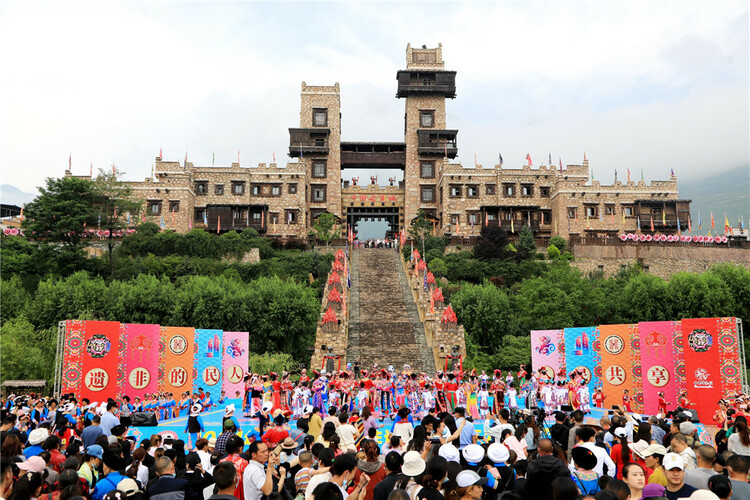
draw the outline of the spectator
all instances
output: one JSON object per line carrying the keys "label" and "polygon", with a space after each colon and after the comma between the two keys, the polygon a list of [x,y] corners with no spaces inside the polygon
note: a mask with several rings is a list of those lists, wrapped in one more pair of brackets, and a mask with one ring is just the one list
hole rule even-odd
{"label": "spectator", "polygon": [[95,444],[98,437],[104,434],[104,433],[100,425],[101,421],[101,417],[97,415],[92,418],[91,423],[88,427],[85,427],[81,433],[81,439],[85,448],[87,448]]}
{"label": "spectator", "polygon": [[245,471],[249,464],[250,463],[241,456],[244,446],[243,439],[238,436],[234,435],[226,442],[226,448],[227,456],[222,459],[222,461],[229,461],[234,464],[238,475],[244,480],[239,483],[235,492],[235,495],[238,500],[243,500],[246,498],[245,491]]}
{"label": "spectator", "polygon": [[553,455],[554,448],[551,440],[545,438],[539,440],[538,447],[538,454],[537,458],[529,462],[526,477],[527,477],[526,488],[526,498],[533,499],[545,500],[551,497],[551,484],[554,479],[560,477],[568,477],[570,473],[566,463]]}
{"label": "spectator", "polygon": [[27,459],[38,455],[44,451],[42,444],[44,443],[49,436],[49,430],[43,427],[40,427],[32,430],[28,437],[28,444],[30,445],[25,448],[23,454]]}
{"label": "spectator", "polygon": [[624,466],[633,461],[632,459],[627,439],[627,430],[623,427],[618,427],[615,431],[615,436],[617,440],[616,444],[613,445],[610,453],[610,457],[615,464],[617,469],[616,479],[622,479],[622,473]]}
{"label": "spectator", "polygon": [[331,438],[332,436],[336,435],[336,426],[331,422],[326,422],[323,427],[322,433],[318,437],[316,440],[317,443],[322,443],[325,447],[329,447]]}
{"label": "spectator", "polygon": [[747,481],[749,467],[748,462],[748,458],[738,455],[732,455],[727,460],[727,467],[728,477],[730,477],[733,494],[736,498],[750,499],[750,485]]}
{"label": "spectator", "polygon": [[567,451],[570,430],[567,425],[565,425],[567,416],[562,412],[557,412],[555,415],[555,423],[550,428],[550,434],[551,438],[563,451]]}
{"label": "spectator", "polygon": [[716,473],[713,468],[714,463],[716,456],[716,451],[712,446],[704,444],[698,447],[696,455],[697,459],[697,467],[691,470],[686,471],[685,476],[685,483],[697,489],[704,489],[708,488],[708,479]]}
{"label": "spectator", "polygon": [[126,477],[120,473],[125,467],[125,460],[120,456],[111,451],[103,452],[103,466],[102,468],[104,475],[96,484],[91,496],[92,500],[102,500],[107,493],[116,489],[119,482]]}
{"label": "spectator", "polygon": [[112,428],[120,425],[120,419],[114,414],[117,412],[118,404],[114,401],[109,401],[106,406],[106,412],[102,416],[100,425],[104,435],[110,436]]}
{"label": "spectator", "polygon": [[440,491],[444,481],[447,477],[448,463],[443,457],[438,456],[434,456],[427,461],[425,471],[419,482],[421,488],[417,490],[416,498],[427,500],[442,500],[444,497]]}
{"label": "spectator", "polygon": [[335,429],[340,439],[340,448],[344,451],[352,451],[356,452],[357,448],[355,443],[356,443],[360,436],[359,432],[357,430],[352,424],[347,422],[348,418],[345,412],[339,415],[339,426]]}
{"label": "spectator", "polygon": [[232,429],[234,425],[231,420],[225,420],[223,427],[223,432],[216,438],[216,442],[214,450],[219,456],[223,456],[226,452],[226,444],[229,438],[235,435]]}
{"label": "spectator", "polygon": [[312,472],[305,494],[305,499],[313,499],[313,493],[320,484],[329,481],[332,475],[330,471],[330,468],[334,460],[334,452],[328,448],[324,448],[320,452],[318,456],[319,467],[316,474]]}
{"label": "spectator", "polygon": [[300,468],[294,476],[294,487],[295,495],[305,494],[308,485],[313,471],[314,471],[313,467],[314,459],[312,453],[309,451],[304,451],[299,454],[298,460]]}
{"label": "spectator", "polygon": [[92,445],[87,448],[83,457],[83,462],[78,471],[79,477],[86,479],[90,491],[94,490],[98,481],[99,476],[98,471],[99,466],[102,462],[103,454],[103,450],[101,446],[97,445]]}
{"label": "spectator", "polygon": [[196,452],[190,452],[186,457],[186,469],[182,473],[178,475],[178,479],[183,479],[187,481],[188,487],[194,491],[196,496],[201,499],[203,498],[203,491],[208,487],[214,483],[213,476],[203,470],[200,457]]}
{"label": "spectator", "polygon": [[143,463],[146,453],[145,449],[138,447],[133,454],[133,461],[126,471],[126,475],[131,478],[136,479],[142,488],[145,488],[148,483],[148,478],[149,472],[147,467]]}
{"label": "spectator", "polygon": [[330,481],[338,486],[343,498],[347,499],[351,497],[358,500],[360,494],[365,488],[370,479],[367,475],[363,473],[350,496],[347,492],[346,485],[354,479],[357,466],[357,462],[353,453],[346,453],[336,458],[331,468],[331,476]]}
{"label": "spectator", "polygon": [[687,437],[682,434],[677,434],[672,438],[671,445],[672,450],[671,451],[677,454],[682,458],[685,465],[685,471],[689,471],[697,467],[696,454],[688,445]]}
{"label": "spectator", "polygon": [[[668,483],[665,492],[665,497],[669,500],[676,500],[682,498],[689,497],[696,489],[689,485],[685,484],[684,480],[685,474],[685,463],[682,457],[675,453],[668,453],[664,459],[663,465]],[[679,436],[673,437],[673,441]]]}
{"label": "spectator", "polygon": [[457,488],[451,492],[450,499],[453,500],[477,500],[482,498],[483,491],[482,487],[487,483],[487,478],[480,477],[477,473],[471,470],[463,470],[457,475],[456,480]]}
{"label": "spectator", "polygon": [[750,456],[750,434],[748,431],[748,425],[746,419],[741,416],[736,419],[734,427],[734,431],[728,439],[728,450],[743,456]]}
{"label": "spectator", "polygon": [[623,472],[623,478],[629,488],[631,500],[640,500],[646,483],[646,472],[640,464],[634,463],[630,463],[625,466]]}
{"label": "spectator", "polygon": [[577,438],[581,441],[580,445],[592,451],[597,460],[594,470],[598,476],[604,475],[604,469],[606,465],[607,475],[614,477],[616,474],[616,466],[603,446],[596,446],[596,432],[594,428],[587,425],[580,427],[577,432]]}
{"label": "spectator", "polygon": [[598,480],[600,476],[594,469],[597,465],[597,458],[591,449],[581,446],[577,446],[572,449],[571,454],[575,468],[571,474],[571,478],[578,489],[583,495],[591,495],[596,494],[599,490]]}
{"label": "spectator", "polygon": [[380,462],[379,458],[380,452],[379,447],[376,441],[367,439],[362,441],[361,448],[366,458],[357,460],[357,469],[355,473],[355,482],[359,483],[363,474],[369,475],[369,481],[366,486],[364,500],[373,500],[374,494],[374,490],[377,484],[386,476],[387,472],[385,465]]}
{"label": "spectator", "polygon": [[721,500],[728,500],[735,497],[732,490],[732,484],[729,479],[725,475],[715,474],[708,481],[707,488],[717,496]]}
{"label": "spectator", "polygon": [[568,477],[558,477],[551,482],[551,500],[575,500],[578,496],[578,489],[573,481]]}
{"label": "spectator", "polygon": [[198,500],[198,496],[189,486],[187,481],[183,479],[177,479],[175,476],[175,463],[166,456],[156,459],[156,470],[159,477],[148,489],[148,495],[151,500]]}
{"label": "spectator", "polygon": [[305,406],[305,411],[310,411],[309,426],[309,434],[312,435],[316,441],[319,436],[323,426],[322,419],[320,416],[320,409],[317,407],[310,407],[310,405]]}
{"label": "spectator", "polygon": [[[269,495],[273,489],[273,471],[278,459],[274,453],[270,453],[267,445],[263,442],[254,441],[249,447],[248,452],[250,460],[243,474],[243,483],[245,492],[244,496],[244,500],[259,500],[265,495]],[[243,500],[241,496],[238,500]]]}
{"label": "spectator", "polygon": [[656,484],[667,487],[667,483],[666,476],[662,464],[663,459],[667,452],[666,448],[660,444],[651,444],[642,452],[644,457],[645,463],[647,468],[653,471],[648,479],[648,484]]}
{"label": "spectator", "polygon": [[390,492],[394,490],[394,486],[401,475],[401,468],[403,464],[403,458],[399,451],[390,451],[385,457],[384,464],[387,474],[373,487],[373,500],[387,500]]}
{"label": "spectator", "polygon": [[312,493],[310,498],[312,498],[315,500],[346,500],[348,497],[343,496],[340,489],[338,485],[331,482],[325,482],[318,485]]}
{"label": "spectator", "polygon": [[43,478],[41,473],[35,472],[27,472],[24,474],[20,475],[18,480],[12,488],[12,491],[7,500],[35,500],[40,496],[43,484]]}
{"label": "spectator", "polygon": [[13,475],[13,461],[9,458],[3,457],[0,460],[0,498],[4,499],[8,499],[13,489],[13,484],[14,480]]}
{"label": "spectator", "polygon": [[568,459],[570,459],[572,450],[575,444],[576,435],[576,431],[582,426],[584,417],[584,413],[580,410],[576,410],[571,413],[571,418],[573,419],[574,425],[568,432],[568,440],[567,447],[564,448],[567,453]]}
{"label": "spectator", "polygon": [[216,493],[209,497],[208,500],[236,500],[234,493],[241,479],[237,472],[233,462],[221,462],[214,467],[213,478],[215,485]]}
{"label": "spectator", "polygon": [[393,427],[392,434],[400,437],[404,446],[408,446],[413,436],[413,425],[409,418],[410,409],[403,407],[398,410],[396,420]]}

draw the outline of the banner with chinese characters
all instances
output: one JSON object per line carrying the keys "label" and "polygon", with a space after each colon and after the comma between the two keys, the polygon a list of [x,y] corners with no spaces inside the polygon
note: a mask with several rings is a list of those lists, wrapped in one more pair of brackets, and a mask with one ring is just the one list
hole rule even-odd
{"label": "banner with chinese characters", "polygon": [[633,331],[637,331],[637,325],[629,324],[619,324],[615,325],[599,325],[599,331],[601,346],[600,353],[601,359],[604,406],[608,408],[614,405],[622,405],[624,392],[626,389],[630,398],[635,397],[636,387],[634,373],[634,365],[639,364],[633,355],[634,351],[630,347]]}
{"label": "banner with chinese characters", "polygon": [[559,344],[563,336],[563,330],[535,330],[531,332],[532,365],[535,371],[542,370],[548,380],[554,380],[559,372],[565,373],[564,358],[564,350],[559,349]]}
{"label": "banner with chinese characters", "polygon": [[61,391],[63,394],[72,393],[79,397],[83,376],[84,344],[84,336],[85,322],[80,320],[67,320],[65,323],[65,332]]}
{"label": "banner with chinese characters", "polygon": [[119,357],[119,345],[120,323],[105,321],[86,321],[84,329],[84,351],[82,365],[83,381],[80,392],[80,398],[87,398],[92,402],[103,402],[117,393],[117,382],[118,372],[122,367]]}
{"label": "banner with chinese characters", "polygon": [[179,395],[186,391],[192,392],[194,376],[195,329],[186,327],[161,327],[161,340],[159,346],[159,391],[171,393],[179,400]]}
{"label": "banner with chinese characters", "polygon": [[717,401],[725,396],[722,386],[721,369],[721,354],[719,345],[720,321],[718,317],[708,319],[682,319],[682,326],[686,375],[686,386],[691,404],[691,408],[697,411],[700,418],[703,422],[709,422],[715,410]]}
{"label": "banner with chinese characters", "polygon": [[196,349],[194,361],[195,376],[193,385],[194,389],[203,388],[204,391],[211,393],[213,400],[218,400],[218,396],[222,387],[222,375],[223,331],[210,329],[195,329],[195,336]]}
{"label": "banner with chinese characters", "polygon": [[159,358],[160,326],[155,324],[121,324],[121,346],[123,350],[121,356],[124,373],[119,389],[120,394],[129,396],[132,401],[136,396],[143,398],[144,394],[153,394],[158,392],[159,380],[158,374]]}
{"label": "banner with chinese characters", "polygon": [[590,391],[594,391],[596,387],[601,387],[600,376],[597,372],[601,371],[600,355],[595,347],[599,342],[599,332],[597,327],[586,327],[582,328],[568,328],[564,329],[565,359],[565,367],[569,378],[572,372],[574,372],[587,381]]}
{"label": "banner with chinese characters", "polygon": [[641,370],[643,382],[644,413],[650,415],[656,415],[658,411],[658,400],[660,391],[664,393],[665,400],[671,404],[667,405],[667,411],[675,410],[679,391],[679,383],[676,373],[677,368],[674,353],[675,323],[670,321],[660,321],[658,322],[642,322],[638,324],[640,345]]}
{"label": "banner with chinese characters", "polygon": [[243,379],[248,368],[248,354],[249,332],[224,332],[223,337],[224,352],[222,357],[223,359],[223,383],[222,388],[225,392],[227,398],[232,399],[237,398],[239,391],[239,398],[242,398],[244,391],[244,383]]}

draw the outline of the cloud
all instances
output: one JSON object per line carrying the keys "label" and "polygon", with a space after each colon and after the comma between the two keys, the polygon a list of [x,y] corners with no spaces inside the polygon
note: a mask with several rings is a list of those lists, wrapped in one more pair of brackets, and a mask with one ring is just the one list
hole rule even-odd
{"label": "cloud", "polygon": [[115,163],[133,180],[147,176],[160,145],[168,158],[210,164],[213,152],[219,165],[235,161],[239,149],[243,164],[284,160],[288,147],[287,128],[298,125],[300,81],[320,85],[340,81],[344,140],[403,140],[404,101],[395,99],[395,72],[405,66],[405,45],[442,45],[446,67],[457,71],[458,98],[447,103],[449,127],[459,129],[459,160],[472,165],[475,152],[481,164],[492,165],[501,151],[507,166],[520,164],[528,151],[537,162],[551,154],[577,164],[585,150],[596,173],[645,168],[647,177],[664,177],[671,167],[685,176],[704,176],[708,164],[715,171],[748,164],[748,8],[745,2],[707,3],[600,2],[552,3],[204,3],[53,2],[17,1],[0,3],[0,57],[7,71],[0,83],[0,156],[4,181],[30,191],[47,176],[62,175],[71,151],[76,174]]}

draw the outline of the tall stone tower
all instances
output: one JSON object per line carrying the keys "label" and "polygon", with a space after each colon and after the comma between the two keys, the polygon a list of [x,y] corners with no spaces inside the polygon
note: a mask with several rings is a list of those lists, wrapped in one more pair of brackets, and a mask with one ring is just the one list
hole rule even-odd
{"label": "tall stone tower", "polygon": [[445,71],[442,56],[442,43],[436,48],[413,48],[407,44],[406,53],[406,70],[397,71],[398,88],[397,98],[405,98],[405,140],[406,148],[405,171],[405,227],[409,226],[419,210],[423,209],[434,218],[438,217],[439,198],[438,183],[444,158],[455,158],[457,151],[457,130],[447,130],[445,104],[446,98],[455,98],[455,71]]}
{"label": "tall stone tower", "polygon": [[306,199],[309,203],[310,211],[310,221],[322,212],[327,211],[341,218],[341,162],[340,143],[341,131],[340,90],[339,83],[329,86],[311,86],[302,81],[301,93],[300,128],[290,128],[289,156],[298,158],[306,164],[308,181]]}

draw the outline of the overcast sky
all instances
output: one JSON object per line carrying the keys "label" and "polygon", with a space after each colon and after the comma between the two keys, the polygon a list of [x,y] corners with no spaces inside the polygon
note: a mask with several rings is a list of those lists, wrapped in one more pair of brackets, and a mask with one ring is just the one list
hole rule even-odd
{"label": "overcast sky", "polygon": [[47,176],[62,176],[72,153],[73,174],[87,174],[90,168],[110,168],[113,161],[132,181],[149,175],[160,146],[167,160],[189,160],[200,165],[229,165],[240,151],[242,165],[288,161],[288,127],[299,126],[299,84],[341,84],[343,140],[403,141],[404,101],[396,99],[396,71],[405,67],[405,44],[435,46],[441,41],[447,69],[457,70],[457,99],[448,102],[448,127],[459,129],[459,158],[463,165],[494,165],[502,152],[506,167],[521,167],[528,152],[535,165],[545,162],[581,163],[585,150],[596,179],[610,183],[616,168],[622,180],[628,167],[636,178],[644,168],[646,180],[667,178],[672,167],[680,178],[691,179],[743,165],[749,169],[748,2],[682,2],[357,3],[38,2],[0,1],[0,147],[1,181],[31,192]]}

